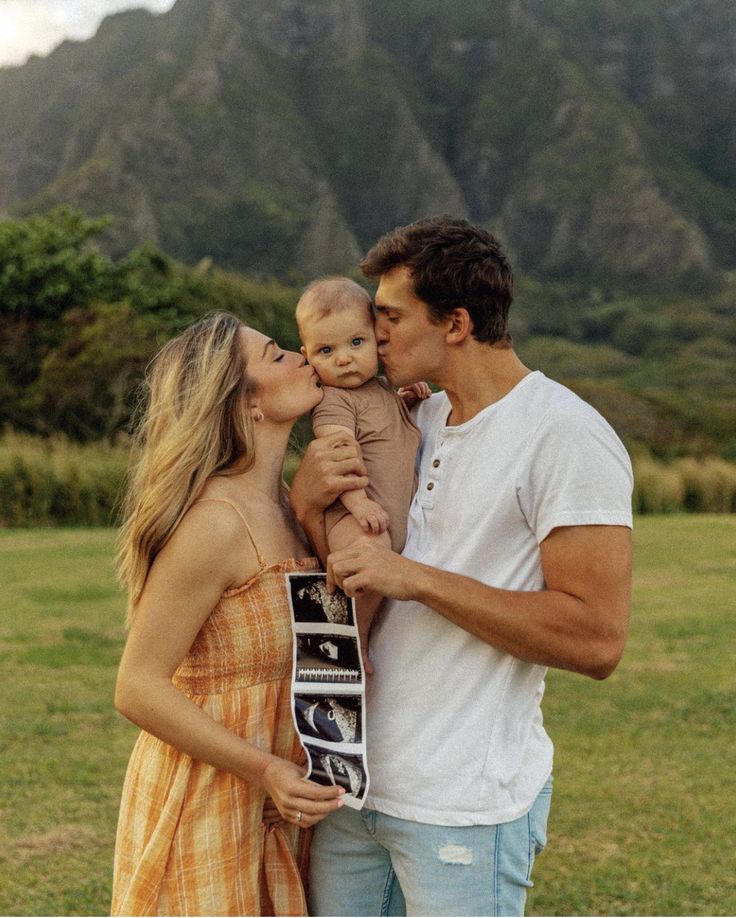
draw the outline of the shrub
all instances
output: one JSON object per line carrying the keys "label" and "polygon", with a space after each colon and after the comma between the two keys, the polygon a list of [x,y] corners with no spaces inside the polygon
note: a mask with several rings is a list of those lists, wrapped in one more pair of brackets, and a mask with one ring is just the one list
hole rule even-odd
{"label": "shrub", "polygon": [[704,513],[727,513],[736,512],[736,466],[718,458],[697,459],[690,457],[680,458],[667,465],[646,455],[638,455],[633,460],[635,481],[633,504],[636,513],[665,513],[682,511]]}
{"label": "shrub", "polygon": [[48,440],[14,433],[7,433],[0,441],[0,526],[72,525],[107,526],[114,524],[129,451],[123,446],[113,447],[105,443],[82,445],[74,444],[59,435]]}
{"label": "shrub", "polygon": [[634,483],[633,507],[635,513],[668,513],[683,510],[684,490],[682,479],[676,471],[649,457],[634,459]]}
{"label": "shrub", "polygon": [[686,510],[697,512],[728,513],[736,510],[736,466],[716,458],[698,460],[691,458],[683,458],[676,461],[673,466],[683,482],[684,506]]}

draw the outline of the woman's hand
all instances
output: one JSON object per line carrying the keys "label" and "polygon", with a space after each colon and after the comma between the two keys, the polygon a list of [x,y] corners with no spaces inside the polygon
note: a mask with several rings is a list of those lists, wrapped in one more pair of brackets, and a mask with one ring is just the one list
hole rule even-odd
{"label": "woman's hand", "polygon": [[[304,778],[305,769],[283,759],[274,758],[266,767],[263,773],[263,783],[267,793],[280,816],[283,820],[306,828],[312,826],[343,805],[341,798],[345,792],[344,788],[335,785],[325,786]],[[266,819],[266,810],[264,805],[264,823]]]}
{"label": "woman's hand", "polygon": [[351,598],[365,590],[373,591],[383,596],[398,599],[414,599],[414,579],[422,566],[394,552],[379,540],[371,537],[362,537],[349,547],[331,553],[327,560],[327,589],[332,592],[336,584]]}

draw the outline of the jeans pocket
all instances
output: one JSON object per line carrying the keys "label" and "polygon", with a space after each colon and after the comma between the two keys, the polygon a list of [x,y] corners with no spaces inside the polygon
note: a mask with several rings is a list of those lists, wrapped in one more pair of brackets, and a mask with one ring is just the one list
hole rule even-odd
{"label": "jeans pocket", "polygon": [[552,795],[552,776],[548,780],[540,792],[530,812],[530,829],[531,839],[534,845],[535,856],[540,854],[545,848],[547,841],[547,827]]}

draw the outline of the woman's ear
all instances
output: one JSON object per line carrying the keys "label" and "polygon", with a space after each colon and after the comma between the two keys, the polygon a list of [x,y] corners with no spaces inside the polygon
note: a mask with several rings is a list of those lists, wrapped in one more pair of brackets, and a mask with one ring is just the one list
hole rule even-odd
{"label": "woman's ear", "polygon": [[468,338],[472,331],[473,325],[472,321],[467,310],[463,308],[456,308],[446,318],[447,323],[446,340],[448,344],[457,344],[461,343]]}
{"label": "woman's ear", "polygon": [[251,406],[250,411],[251,416],[252,420],[256,423],[262,422],[264,419],[264,415],[262,411],[256,406]]}

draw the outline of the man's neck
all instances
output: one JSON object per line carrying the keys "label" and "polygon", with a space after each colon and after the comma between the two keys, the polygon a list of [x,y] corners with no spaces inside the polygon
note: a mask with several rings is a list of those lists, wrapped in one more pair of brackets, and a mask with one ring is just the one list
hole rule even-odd
{"label": "man's neck", "polygon": [[442,386],[453,406],[447,421],[448,426],[456,426],[468,421],[485,408],[503,398],[526,376],[531,372],[520,360],[512,348],[491,347],[479,345],[474,345],[454,355],[455,359],[448,362]]}

